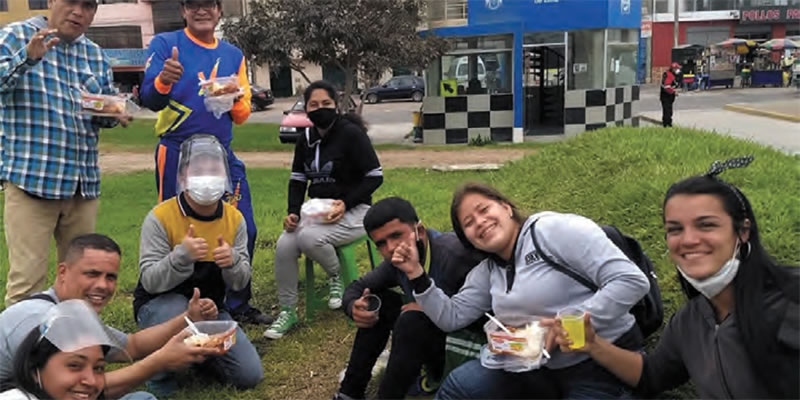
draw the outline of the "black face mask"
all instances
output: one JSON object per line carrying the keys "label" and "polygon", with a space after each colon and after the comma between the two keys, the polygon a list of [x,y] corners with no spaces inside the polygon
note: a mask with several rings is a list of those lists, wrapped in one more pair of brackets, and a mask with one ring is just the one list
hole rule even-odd
{"label": "black face mask", "polygon": [[308,117],[315,126],[319,129],[328,129],[334,123],[338,116],[337,110],[334,108],[319,108],[319,109],[312,111],[308,113]]}

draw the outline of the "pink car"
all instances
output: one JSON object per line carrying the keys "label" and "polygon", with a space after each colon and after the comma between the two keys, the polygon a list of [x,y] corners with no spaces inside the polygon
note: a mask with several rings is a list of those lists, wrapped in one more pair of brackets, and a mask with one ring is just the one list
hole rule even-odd
{"label": "pink car", "polygon": [[[296,143],[298,136],[305,133],[305,129],[313,125],[306,115],[304,100],[301,96],[289,110],[283,112],[285,116],[280,123],[279,136],[280,143]],[[353,112],[356,108],[355,102],[351,97],[349,112]]]}
{"label": "pink car", "polygon": [[304,133],[306,128],[313,125],[306,115],[304,101],[302,97],[300,97],[289,110],[284,111],[285,116],[280,123],[279,136],[280,143],[295,143],[299,135]]}

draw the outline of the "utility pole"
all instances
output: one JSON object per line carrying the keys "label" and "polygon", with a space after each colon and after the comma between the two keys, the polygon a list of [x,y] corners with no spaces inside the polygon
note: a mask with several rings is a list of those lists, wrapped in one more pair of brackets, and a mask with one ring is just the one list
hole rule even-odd
{"label": "utility pole", "polygon": [[677,47],[679,44],[679,0],[674,0],[674,20],[673,24],[674,30],[674,42],[673,47]]}

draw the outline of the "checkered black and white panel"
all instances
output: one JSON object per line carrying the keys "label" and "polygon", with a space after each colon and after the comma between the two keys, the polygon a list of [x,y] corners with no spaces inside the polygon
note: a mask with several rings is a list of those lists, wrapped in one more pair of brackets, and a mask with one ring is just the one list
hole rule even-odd
{"label": "checkered black and white panel", "polygon": [[628,86],[618,88],[581,90],[567,91],[565,98],[565,134],[570,137],[583,132],[603,128],[609,126],[639,126],[639,120],[638,116],[639,110],[640,86]]}
{"label": "checkered black and white panel", "polygon": [[468,143],[479,136],[498,142],[512,142],[514,119],[513,105],[514,107],[513,94],[491,95],[486,94],[448,97],[425,97],[423,108],[423,144],[445,144]]}

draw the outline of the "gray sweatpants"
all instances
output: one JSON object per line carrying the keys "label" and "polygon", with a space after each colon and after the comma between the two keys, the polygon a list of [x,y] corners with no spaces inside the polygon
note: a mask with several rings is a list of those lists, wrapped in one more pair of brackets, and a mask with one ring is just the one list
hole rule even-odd
{"label": "gray sweatpants", "polygon": [[367,204],[361,204],[345,212],[341,220],[334,224],[316,224],[300,227],[292,233],[284,231],[278,239],[276,247],[275,272],[279,302],[282,307],[294,307],[297,302],[298,270],[298,260],[301,254],[305,254],[313,260],[321,265],[330,277],[338,276],[340,267],[335,247],[349,243],[364,235],[363,218],[369,208]]}

